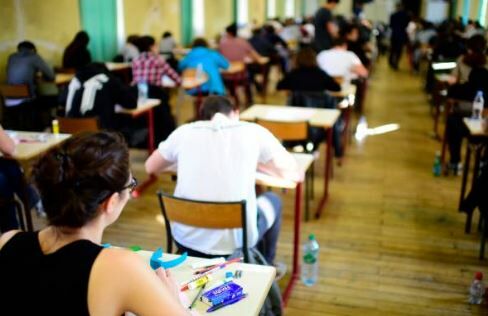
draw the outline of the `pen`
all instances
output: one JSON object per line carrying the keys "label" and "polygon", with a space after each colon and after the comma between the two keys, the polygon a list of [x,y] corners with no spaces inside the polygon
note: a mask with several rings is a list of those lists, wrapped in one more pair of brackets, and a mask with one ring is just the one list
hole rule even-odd
{"label": "pen", "polygon": [[196,274],[202,274],[214,269],[221,267],[224,267],[230,264],[242,261],[244,259],[241,257],[232,259],[226,261],[223,263],[212,265],[208,267],[206,267],[195,272],[193,273]]}
{"label": "pen", "polygon": [[236,297],[228,301],[224,302],[221,303],[211,307],[207,310],[207,313],[209,313],[217,310],[223,307],[234,304],[243,299],[248,296],[246,295],[248,294],[243,294],[243,295]]}
{"label": "pen", "polygon": [[224,268],[229,264],[236,262],[238,262],[242,260],[242,258],[235,258],[237,259],[232,259],[227,262],[216,266],[196,276],[189,281],[183,284],[183,285],[180,290],[181,291],[185,291],[188,289],[188,285],[198,279],[213,273],[219,270]]}
{"label": "pen", "polygon": [[207,284],[206,282],[200,289],[195,297],[191,303],[189,307],[190,311],[193,308],[199,298],[202,294]]}

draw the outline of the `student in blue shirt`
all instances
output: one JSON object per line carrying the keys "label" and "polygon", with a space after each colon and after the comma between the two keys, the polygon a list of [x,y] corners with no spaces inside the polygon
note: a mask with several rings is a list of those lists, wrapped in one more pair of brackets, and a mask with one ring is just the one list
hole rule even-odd
{"label": "student in blue shirt", "polygon": [[[208,48],[208,44],[206,40],[202,38],[196,38],[193,43],[191,51],[188,54],[184,59],[180,61],[179,67],[182,71],[186,69],[197,69],[199,64],[208,77],[208,81],[200,87],[200,92],[207,94],[225,95],[225,87],[220,73],[220,69],[227,69],[230,65],[227,59],[217,51]],[[192,95],[196,93],[196,88],[189,91]]]}

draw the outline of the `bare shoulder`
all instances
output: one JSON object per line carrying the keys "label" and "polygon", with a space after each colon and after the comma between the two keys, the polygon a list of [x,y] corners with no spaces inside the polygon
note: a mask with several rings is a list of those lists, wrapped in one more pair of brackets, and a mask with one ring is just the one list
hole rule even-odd
{"label": "bare shoulder", "polygon": [[0,236],[0,248],[1,250],[6,243],[15,235],[21,231],[19,230],[12,230],[7,232],[6,232]]}
{"label": "bare shoulder", "polygon": [[125,249],[115,248],[107,248],[102,251],[98,257],[96,261],[97,265],[106,268],[113,270],[130,269],[139,266],[143,266],[144,264],[143,260],[141,260],[140,256],[133,252]]}

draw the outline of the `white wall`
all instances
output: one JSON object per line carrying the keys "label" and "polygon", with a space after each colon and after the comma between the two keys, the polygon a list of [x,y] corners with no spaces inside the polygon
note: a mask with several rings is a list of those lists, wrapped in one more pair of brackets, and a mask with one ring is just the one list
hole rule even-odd
{"label": "white wall", "polygon": [[397,2],[396,0],[376,0],[372,3],[365,5],[365,17],[370,20],[375,21],[389,22],[389,17],[394,10]]}

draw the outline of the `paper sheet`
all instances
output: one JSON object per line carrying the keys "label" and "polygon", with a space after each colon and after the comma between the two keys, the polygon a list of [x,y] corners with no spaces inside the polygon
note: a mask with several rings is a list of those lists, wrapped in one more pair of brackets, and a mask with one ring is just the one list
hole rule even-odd
{"label": "paper sheet", "polygon": [[307,121],[311,119],[315,113],[314,109],[299,108],[287,107],[286,108],[272,109],[268,110],[262,119],[277,121]]}

